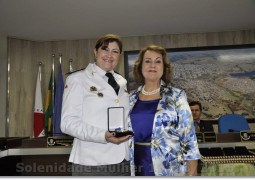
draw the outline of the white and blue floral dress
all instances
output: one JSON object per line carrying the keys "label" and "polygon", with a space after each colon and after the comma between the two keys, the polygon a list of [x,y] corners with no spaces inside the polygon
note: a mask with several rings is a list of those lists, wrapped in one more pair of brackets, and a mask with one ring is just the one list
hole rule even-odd
{"label": "white and blue floral dress", "polygon": [[[160,90],[161,98],[158,103],[156,112],[154,118],[152,128],[150,149],[151,153],[153,168],[155,176],[183,176],[187,175],[187,160],[196,160],[201,158],[199,151],[197,140],[193,123],[192,115],[187,101],[186,94],[183,90],[176,88],[169,86],[171,85],[166,86],[164,82],[161,82],[161,86]],[[134,136],[129,142],[130,157],[131,169],[131,175],[134,176],[136,170],[134,156]],[[130,94],[130,114],[132,113],[133,108],[136,103],[138,99],[139,94],[143,86],[140,86],[137,90]],[[131,122],[130,115],[128,121],[129,130],[133,130]]]}

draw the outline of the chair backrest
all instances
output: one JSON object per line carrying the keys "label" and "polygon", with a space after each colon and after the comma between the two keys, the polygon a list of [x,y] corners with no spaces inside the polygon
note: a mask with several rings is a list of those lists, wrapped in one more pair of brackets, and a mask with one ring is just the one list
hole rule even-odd
{"label": "chair backrest", "polygon": [[218,132],[220,133],[235,132],[239,132],[243,130],[250,130],[249,124],[248,123],[244,116],[237,114],[224,114],[226,115],[222,115],[218,120]]}

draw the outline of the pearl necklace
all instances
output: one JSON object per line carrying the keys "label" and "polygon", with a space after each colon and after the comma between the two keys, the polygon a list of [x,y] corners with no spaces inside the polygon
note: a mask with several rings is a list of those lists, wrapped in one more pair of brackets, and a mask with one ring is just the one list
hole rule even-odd
{"label": "pearl necklace", "polygon": [[160,90],[160,88],[156,89],[152,91],[145,91],[145,86],[143,86],[142,90],[142,94],[147,95],[153,95],[159,92]]}

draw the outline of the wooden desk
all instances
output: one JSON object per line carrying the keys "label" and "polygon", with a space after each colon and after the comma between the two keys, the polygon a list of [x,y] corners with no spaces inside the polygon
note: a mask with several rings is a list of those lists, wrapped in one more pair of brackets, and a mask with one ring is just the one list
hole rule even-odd
{"label": "wooden desk", "polygon": [[[254,164],[250,163],[245,163],[217,164],[203,164],[200,160],[199,163],[199,174],[202,176],[255,176],[255,168]],[[251,142],[223,142],[221,143],[201,143],[199,144],[199,148],[213,148],[218,147],[222,148],[227,147],[246,146],[246,148],[250,150],[254,150],[255,148],[255,143]]]}
{"label": "wooden desk", "polygon": [[[66,176],[71,176],[71,163],[68,162],[69,156],[71,151],[71,147],[55,147],[49,148],[45,147],[47,145],[40,142],[36,141],[32,143],[35,147],[31,148],[30,146],[23,144],[23,148],[19,147],[0,151],[0,175],[9,176]],[[232,171],[233,169],[238,168],[244,169],[240,172],[234,172],[243,176],[248,176],[255,171],[251,165],[247,163],[246,165],[236,163],[234,164],[229,164],[215,165],[215,164],[203,166],[199,169],[202,176],[212,176],[214,171],[214,176],[222,176],[227,174],[226,172],[230,172],[228,174],[227,176],[232,176],[233,172]],[[205,147],[209,148],[214,147],[226,147],[245,146],[249,149],[255,149],[255,143],[247,142],[229,142],[215,143],[209,142],[211,143],[198,143],[200,149]],[[231,166],[232,170],[231,171],[219,171],[226,167],[230,167]],[[241,173],[248,171],[250,172],[246,174]],[[38,147],[43,145],[44,147]]]}
{"label": "wooden desk", "polygon": [[254,164],[246,163],[234,163],[230,164],[217,164],[203,165],[202,168],[201,172],[201,176],[255,176],[255,168]]}
{"label": "wooden desk", "polygon": [[0,152],[0,175],[3,176],[71,176],[72,173],[71,168],[71,163],[68,162],[69,156],[71,151],[71,147],[66,147],[62,148],[18,148],[5,150]]}

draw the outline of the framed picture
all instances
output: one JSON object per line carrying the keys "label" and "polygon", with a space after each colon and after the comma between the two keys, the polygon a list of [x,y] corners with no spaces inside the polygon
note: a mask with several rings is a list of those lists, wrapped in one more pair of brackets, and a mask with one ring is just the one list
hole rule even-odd
{"label": "framed picture", "polygon": [[[235,113],[244,115],[247,118],[255,118],[255,45],[236,45],[232,46],[221,46],[203,47],[167,49],[168,56],[173,66],[172,86],[179,88],[184,89],[187,95],[188,101],[201,101],[203,108],[203,114],[202,119],[216,119],[223,114]],[[139,51],[124,51],[125,69],[125,76],[128,82],[128,88],[131,92],[136,86],[133,77],[133,70],[134,64],[138,56]]]}

